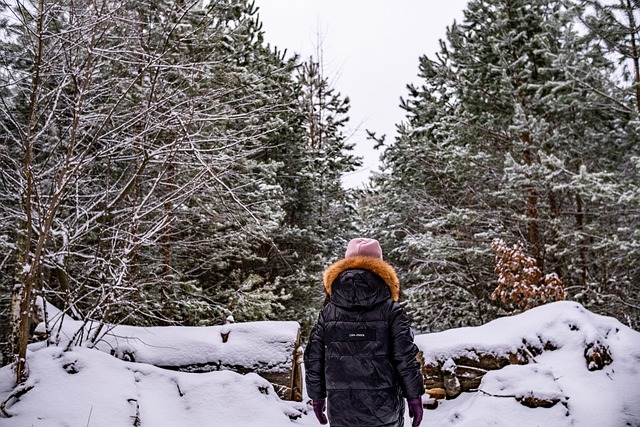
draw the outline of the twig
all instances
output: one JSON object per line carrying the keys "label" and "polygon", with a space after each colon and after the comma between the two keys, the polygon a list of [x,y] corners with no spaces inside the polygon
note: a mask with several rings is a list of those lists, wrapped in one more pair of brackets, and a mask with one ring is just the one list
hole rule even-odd
{"label": "twig", "polygon": [[6,411],[6,407],[8,403],[11,399],[18,399],[29,391],[34,388],[33,384],[32,386],[28,386],[19,388],[8,396],[7,399],[0,404],[0,411],[8,418],[10,418],[14,415],[12,415]]}
{"label": "twig", "polygon": [[514,398],[515,400],[516,396],[514,395],[504,395],[492,394],[485,391],[481,389],[476,390],[484,394],[492,397],[509,398]]}

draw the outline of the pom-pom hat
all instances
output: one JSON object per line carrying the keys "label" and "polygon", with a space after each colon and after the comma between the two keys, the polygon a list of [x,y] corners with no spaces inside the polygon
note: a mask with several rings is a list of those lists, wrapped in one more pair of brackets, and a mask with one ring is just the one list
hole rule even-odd
{"label": "pom-pom hat", "polygon": [[377,240],[368,238],[355,238],[350,241],[346,249],[345,258],[357,256],[366,256],[375,258],[382,259],[382,251],[379,243]]}

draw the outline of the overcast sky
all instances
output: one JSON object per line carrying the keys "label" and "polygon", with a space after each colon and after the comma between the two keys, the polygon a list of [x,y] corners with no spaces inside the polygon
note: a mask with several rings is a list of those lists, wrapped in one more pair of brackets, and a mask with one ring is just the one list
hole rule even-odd
{"label": "overcast sky", "polygon": [[431,57],[439,50],[439,40],[446,36],[446,28],[456,20],[460,21],[467,0],[309,0],[256,0],[267,42],[281,49],[299,53],[305,58],[316,55],[319,44],[322,50],[325,75],[339,92],[351,100],[349,129],[357,154],[365,157],[363,170],[344,179],[348,186],[357,187],[367,180],[370,170],[377,168],[379,153],[373,151],[373,142],[366,139],[366,129],[387,135],[387,141],[392,141],[395,134],[395,125],[404,119],[403,111],[398,107],[400,98],[407,95],[406,84],[419,82],[417,77],[419,56],[426,54]]}

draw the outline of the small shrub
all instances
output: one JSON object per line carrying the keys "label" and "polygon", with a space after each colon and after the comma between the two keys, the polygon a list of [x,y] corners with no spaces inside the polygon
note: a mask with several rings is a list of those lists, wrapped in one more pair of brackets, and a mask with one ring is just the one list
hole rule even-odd
{"label": "small shrub", "polygon": [[496,253],[494,271],[498,281],[498,285],[491,295],[492,300],[498,299],[503,303],[515,308],[514,312],[521,312],[548,302],[564,300],[565,294],[562,280],[554,273],[544,275],[537,265],[536,259],[527,254],[522,243],[518,242],[510,247],[501,239],[494,239],[491,246]]}

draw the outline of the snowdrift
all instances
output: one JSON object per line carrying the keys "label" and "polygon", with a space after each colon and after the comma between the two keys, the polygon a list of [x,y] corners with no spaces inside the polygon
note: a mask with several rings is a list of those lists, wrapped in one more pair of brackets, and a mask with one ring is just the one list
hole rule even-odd
{"label": "snowdrift", "polygon": [[[438,401],[437,409],[425,411],[424,426],[568,426],[599,427],[640,426],[640,334],[614,319],[592,314],[577,303],[561,302],[546,305],[516,316],[499,319],[479,327],[457,329],[415,337],[424,361],[425,380],[429,386],[449,391],[450,397]],[[94,427],[98,426],[189,427],[280,426],[319,425],[307,404],[282,400],[268,381],[253,372],[245,375],[230,371],[202,372],[181,372],[152,366],[149,361],[164,365],[168,359],[183,364],[201,361],[203,356],[186,353],[203,351],[194,344],[197,333],[189,328],[179,328],[171,333],[173,351],[144,335],[145,347],[135,347],[135,363],[112,356],[110,351],[76,347],[69,351],[39,343],[32,345],[28,355],[29,380],[16,387],[11,367],[0,368],[0,423],[3,427],[46,426]],[[117,334],[117,348],[121,351],[136,342],[124,333],[132,331],[122,327]],[[251,355],[238,351],[233,357],[251,360]],[[424,405],[433,405],[433,399],[425,396]],[[280,334],[277,329],[264,334]],[[236,324],[241,329],[252,325]],[[159,332],[149,327],[146,332]],[[493,364],[481,365],[490,359]],[[411,424],[405,414],[406,426]]]}
{"label": "snowdrift", "polygon": [[[502,318],[478,327],[463,328],[416,336],[416,343],[422,352],[426,388],[436,392],[442,390],[448,399],[439,401],[436,409],[427,413],[425,417],[429,425],[448,426],[537,426],[541,425],[598,427],[640,426],[640,333],[629,328],[615,319],[591,313],[578,303],[565,301],[545,305],[516,316]],[[427,405],[433,407],[433,402],[425,399]]]}
{"label": "snowdrift", "polygon": [[310,417],[301,418],[308,409],[301,403],[281,400],[267,380],[254,373],[243,375],[230,371],[202,373],[185,373],[158,368],[147,364],[122,361],[103,352],[80,347],[65,352],[61,347],[48,347],[31,353],[28,358],[29,380],[16,388],[12,388],[13,372],[8,366],[0,369],[0,399],[5,403],[0,424],[4,427],[87,427],[195,427],[216,426],[265,427],[309,425]]}
{"label": "snowdrift", "polygon": [[155,327],[140,327],[103,324],[99,322],[79,322],[64,314],[51,304],[46,304],[46,322],[39,323],[35,333],[44,338],[42,342],[30,345],[30,350],[34,351],[52,344],[65,347],[70,344],[89,346],[126,361],[151,364],[158,367],[186,372],[207,372],[228,370],[243,374],[256,373],[268,379],[275,387],[281,398],[300,401],[302,397],[302,373],[298,362],[301,357],[299,323],[290,321],[271,321],[236,323],[206,327],[181,327],[177,326]]}

